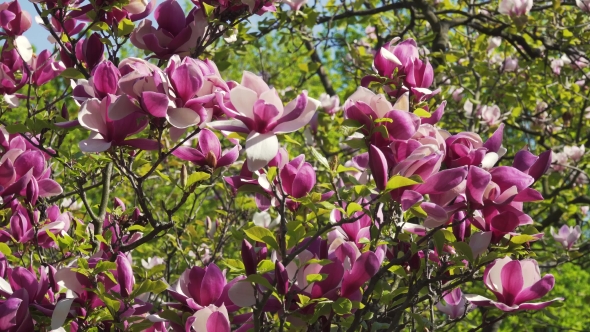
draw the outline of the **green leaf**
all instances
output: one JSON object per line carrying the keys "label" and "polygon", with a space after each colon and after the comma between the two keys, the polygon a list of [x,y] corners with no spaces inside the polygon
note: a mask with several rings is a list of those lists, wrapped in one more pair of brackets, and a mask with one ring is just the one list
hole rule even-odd
{"label": "green leaf", "polygon": [[251,274],[245,279],[243,280],[245,280],[252,283],[258,284],[268,289],[274,289],[274,287],[270,284],[268,280],[262,276],[258,274]]}
{"label": "green leaf", "polygon": [[415,185],[420,183],[416,181],[415,180],[398,175],[393,175],[395,176],[391,177],[387,183],[386,187],[384,191],[387,192],[400,188]]}
{"label": "green leaf", "polygon": [[215,9],[215,7],[208,4],[204,2],[201,4],[203,4],[205,11],[206,15],[209,17]]}
{"label": "green leaf", "polygon": [[265,243],[272,248],[276,250],[280,250],[279,249],[278,243],[273,233],[269,230],[263,227],[257,226],[253,227],[245,230],[244,231],[249,238],[256,241]]}
{"label": "green leaf", "polygon": [[133,31],[135,27],[133,23],[130,19],[126,18],[125,17],[118,25],[118,36],[125,36],[129,34]]}
{"label": "green leaf", "polygon": [[327,274],[309,274],[306,276],[306,280],[308,284],[315,282],[319,282],[324,280],[327,278]]}
{"label": "green leaf", "polygon": [[313,155],[322,165],[328,169],[330,169],[330,167],[327,159],[321,154],[313,147],[311,147],[311,151]]}
{"label": "green leaf", "polygon": [[346,213],[348,216],[352,216],[355,212],[362,211],[363,209],[361,205],[355,202],[349,202],[346,209]]}
{"label": "green leaf", "polygon": [[168,288],[168,286],[165,282],[161,280],[153,281],[149,279],[142,282],[141,284],[137,285],[130,296],[130,298],[134,298],[142,294],[147,293],[159,294],[160,293]]}
{"label": "green leaf", "polygon": [[268,181],[272,183],[274,180],[277,174],[277,167],[273,166],[274,167],[269,167],[266,176]]}
{"label": "green leaf", "polygon": [[8,125],[4,128],[8,131],[9,134],[24,133],[28,132],[29,130],[29,129],[26,125],[22,124],[14,124],[12,125]]}
{"label": "green leaf", "polygon": [[193,184],[209,179],[212,176],[208,173],[202,172],[196,172],[192,174],[191,174],[188,179],[187,182],[187,187],[189,187]]}
{"label": "green leaf", "polygon": [[84,75],[78,70],[74,68],[66,68],[60,75],[63,77],[71,79],[80,79],[84,78]]}
{"label": "green leaf", "polygon": [[510,242],[515,244],[520,245],[529,242],[535,241],[538,239],[537,238],[531,235],[523,234],[515,236],[513,236],[510,240]]}
{"label": "green leaf", "polygon": [[301,63],[297,65],[300,70],[306,73],[309,72],[308,64],[306,63]]}
{"label": "green leaf", "polygon": [[342,165],[338,165],[337,169],[336,170],[337,173],[347,172],[350,171],[355,172],[359,172],[359,170],[357,168],[353,167],[346,167]]}
{"label": "green leaf", "polygon": [[454,244],[453,242],[453,247],[461,254],[471,263],[474,261],[474,257],[471,248],[467,243],[463,242],[455,242]]}
{"label": "green leaf", "polygon": [[283,135],[282,137],[288,142],[294,144],[298,146],[301,146],[301,143],[292,138],[291,136],[287,135]]}
{"label": "green leaf", "polygon": [[344,297],[340,298],[336,301],[332,303],[332,307],[335,313],[339,315],[341,315],[350,314],[352,309],[352,302],[347,298],[342,298]]}
{"label": "green leaf", "polygon": [[224,259],[223,262],[226,266],[232,270],[237,271],[243,270],[246,268],[241,260],[233,259]]}
{"label": "green leaf", "polygon": [[263,260],[262,260],[258,263],[257,270],[260,273],[265,273],[271,271],[273,271],[275,268],[275,264],[271,261],[267,259]]}
{"label": "green leaf", "polygon": [[118,267],[117,266],[115,262],[105,261],[100,261],[96,266],[94,269],[94,272],[98,274],[109,270],[114,270]]}
{"label": "green leaf", "polygon": [[11,250],[9,246],[5,243],[0,243],[0,252],[6,256],[12,255],[11,254]]}
{"label": "green leaf", "polygon": [[417,108],[419,109],[414,110],[413,114],[415,114],[417,116],[424,118],[430,118],[431,116],[431,114],[429,112],[422,108]]}
{"label": "green leaf", "polygon": [[435,232],[433,236],[435,246],[437,250],[437,252],[442,253],[445,242],[445,237],[444,233],[440,230],[439,230]]}

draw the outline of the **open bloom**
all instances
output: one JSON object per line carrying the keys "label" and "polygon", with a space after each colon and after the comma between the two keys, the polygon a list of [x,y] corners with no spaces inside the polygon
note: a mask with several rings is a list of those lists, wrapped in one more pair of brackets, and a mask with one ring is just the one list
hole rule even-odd
{"label": "open bloom", "polygon": [[533,6],[533,0],[502,0],[499,6],[498,11],[502,14],[508,15],[512,17],[516,17],[520,16],[527,15]]}
{"label": "open bloom", "polygon": [[566,156],[575,162],[579,161],[584,155],[585,151],[585,146],[583,145],[578,146],[565,146],[563,150],[563,151],[566,155]]}
{"label": "open bloom", "polygon": [[188,55],[191,47],[195,47],[198,40],[204,36],[207,22],[202,9],[195,7],[186,17],[180,4],[175,0],[166,0],[159,5],[154,12],[154,18],[158,24],[158,28],[152,27],[152,20],[143,20],[130,36],[131,43],[139,49],[147,50],[153,52],[157,58],[164,58],[166,59],[175,54],[183,56]]}
{"label": "open bloom", "polygon": [[466,295],[467,299],[474,304],[480,306],[495,306],[499,309],[507,312],[521,310],[539,310],[549,306],[553,301],[563,300],[563,298],[557,298],[550,301],[534,303],[527,302],[538,299],[546,295],[554,286],[555,280],[552,274],[547,274],[541,278],[539,268],[537,262],[531,259],[520,260],[512,260],[509,256],[501,259],[498,259],[486,267],[483,278],[484,284],[496,295],[496,301],[477,295]]}
{"label": "open bloom", "polygon": [[199,166],[207,166],[213,168],[213,169],[230,165],[236,161],[239,155],[239,146],[235,145],[231,150],[222,153],[220,141],[214,133],[207,129],[202,129],[198,136],[198,148],[193,148],[181,146],[174,150],[172,154],[179,158],[193,163]]}
{"label": "open bloom", "polygon": [[481,117],[484,123],[488,125],[489,126],[493,126],[497,125],[501,123],[501,116],[502,116],[500,108],[496,105],[489,106],[485,105],[480,108]]}
{"label": "open bloom", "polygon": [[222,110],[231,120],[221,120],[210,123],[210,127],[217,129],[249,134],[245,142],[248,167],[250,171],[254,172],[267,165],[277,154],[279,150],[279,144],[276,134],[289,133],[297,130],[309,123],[320,104],[317,100],[308,97],[306,90],[284,107],[276,90],[268,87],[261,77],[249,72],[245,71],[240,84],[233,88],[229,93],[230,103],[226,105],[223,101],[224,92],[218,91],[216,96]]}
{"label": "open bloom", "polygon": [[40,56],[33,56],[31,63],[32,70],[34,71],[32,78],[33,82],[36,86],[40,86],[44,84],[57,77],[60,73],[66,69],[64,64],[60,61],[55,61],[48,50],[45,50],[38,55]]}
{"label": "open bloom", "polygon": [[580,238],[581,234],[581,229],[579,225],[574,226],[571,227],[567,225],[563,225],[559,230],[558,233],[555,233],[553,228],[551,228],[551,233],[553,237],[557,242],[561,243],[565,250],[570,250],[576,241]]}
{"label": "open bloom", "polygon": [[31,27],[32,22],[31,17],[28,12],[22,10],[19,4],[18,0],[17,1],[7,2],[0,4],[0,27],[4,30],[4,34],[10,36],[20,36]]}
{"label": "open bloom", "polygon": [[109,106],[114,100],[115,96],[110,95],[100,100],[95,98],[89,99],[82,104],[78,116],[78,120],[81,126],[91,131],[89,138],[81,141],[79,144],[80,148],[83,152],[100,152],[108,150],[112,146],[130,146],[145,150],[152,150],[157,149],[158,143],[152,140],[139,138],[126,140],[126,138],[139,132],[147,126],[148,120],[143,113],[135,112],[119,120],[115,121],[109,118],[108,111]]}

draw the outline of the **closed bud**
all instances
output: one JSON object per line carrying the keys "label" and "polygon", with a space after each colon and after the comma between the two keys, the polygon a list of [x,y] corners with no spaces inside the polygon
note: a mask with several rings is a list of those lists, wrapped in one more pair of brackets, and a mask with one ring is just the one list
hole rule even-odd
{"label": "closed bud", "polygon": [[116,260],[117,270],[117,281],[120,286],[120,292],[123,297],[128,297],[132,292],[135,281],[132,268],[131,263],[125,254],[119,252]]}
{"label": "closed bud", "polygon": [[120,199],[116,197],[115,196],[113,206],[115,209],[120,208],[123,213],[126,209],[126,207],[123,201]]}
{"label": "closed bud", "polygon": [[69,115],[68,110],[65,103],[62,105],[61,112],[61,117],[67,120],[69,119]]}
{"label": "closed bud", "polygon": [[212,168],[215,168],[217,164],[217,158],[214,153],[213,151],[208,151],[207,155],[206,156],[206,165]]}
{"label": "closed bud", "polygon": [[242,242],[241,253],[242,259],[245,267],[246,275],[256,274],[257,260],[256,252],[253,246],[245,239]]}
{"label": "closed bud", "polygon": [[275,266],[275,272],[276,288],[278,293],[284,296],[287,292],[289,287],[289,279],[287,271],[283,265],[282,263],[277,260]]}

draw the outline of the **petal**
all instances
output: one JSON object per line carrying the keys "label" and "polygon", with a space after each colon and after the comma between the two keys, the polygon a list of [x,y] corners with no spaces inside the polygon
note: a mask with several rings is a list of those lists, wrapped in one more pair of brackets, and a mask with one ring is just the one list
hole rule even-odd
{"label": "petal", "polygon": [[346,273],[343,279],[341,289],[343,298],[352,294],[356,291],[367,281],[371,278],[378,272],[380,265],[377,256],[372,252],[369,251],[362,254],[355,262],[351,271]]}
{"label": "petal", "polygon": [[556,298],[552,300],[544,302],[534,303],[523,303],[518,306],[522,310],[540,310],[550,305],[554,302],[558,301],[562,301],[565,299],[560,297],[561,298]]}
{"label": "petal", "polygon": [[239,155],[240,147],[239,145],[236,145],[228,151],[226,151],[218,161],[216,166],[217,168],[231,165],[232,164],[238,159]]}
{"label": "petal", "polygon": [[199,304],[203,306],[207,306],[214,303],[221,295],[224,287],[226,283],[225,277],[217,265],[211,263],[205,270],[205,274],[200,285],[200,300]]}
{"label": "petal", "polygon": [[546,173],[550,166],[552,159],[552,151],[548,150],[540,154],[536,162],[532,165],[528,171],[528,174],[536,181],[543,175]]}
{"label": "petal", "polygon": [[29,41],[26,37],[21,35],[22,36],[17,36],[14,41],[14,44],[16,49],[21,57],[22,57],[23,61],[28,63],[32,58],[33,56],[33,50],[32,46]]}
{"label": "petal", "polygon": [[493,233],[491,232],[478,232],[473,234],[472,234],[470,238],[469,245],[471,248],[474,257],[478,257],[486,251],[491,241]]}
{"label": "petal", "polygon": [[72,304],[74,300],[73,298],[66,298],[58,301],[52,314],[51,323],[51,329],[54,330],[59,328],[63,326],[68,315]]}
{"label": "petal", "polygon": [[376,187],[380,190],[384,190],[387,184],[388,178],[388,164],[384,154],[380,149],[375,146],[371,144],[369,150],[369,165],[371,169],[371,172],[375,181]]}
{"label": "petal", "polygon": [[252,306],[256,304],[256,300],[254,288],[250,282],[242,280],[234,284],[228,291],[228,295],[231,301],[236,305],[240,307],[248,307]]}
{"label": "petal", "polygon": [[176,128],[182,129],[196,125],[202,122],[201,118],[199,114],[193,110],[189,108],[169,108],[166,114],[166,118],[169,123]]}
{"label": "petal", "polygon": [[515,299],[515,303],[519,304],[525,302],[541,298],[546,295],[549,291],[553,289],[555,283],[555,279],[553,275],[547,274],[542,278],[532,285],[522,290]]}
{"label": "petal", "polygon": [[111,142],[107,142],[103,139],[86,139],[79,142],[79,147],[82,152],[86,152],[90,153],[95,152],[102,152],[108,150],[111,146]]}
{"label": "petal", "polygon": [[255,91],[240,85],[238,85],[230,91],[230,100],[235,109],[240,113],[249,118],[253,119],[254,116],[253,111],[254,103],[258,100],[258,96]]}
{"label": "petal", "polygon": [[58,195],[62,193],[63,192],[63,188],[55,181],[51,179],[43,179],[38,181],[39,192],[39,196],[42,197],[50,197]]}
{"label": "petal", "polygon": [[207,129],[203,129],[199,134],[198,142],[199,148],[202,154],[206,155],[211,151],[216,158],[219,159],[221,155],[221,147],[220,142],[216,135],[211,131]]}
{"label": "petal", "polygon": [[214,129],[227,131],[234,132],[246,133],[250,133],[250,130],[248,128],[242,121],[238,120],[219,120],[217,121],[211,122],[207,124],[208,127]]}
{"label": "petal", "polygon": [[522,268],[520,262],[515,260],[507,263],[502,269],[501,272],[502,293],[504,297],[504,301],[502,301],[508,305],[512,305],[515,304],[515,300],[517,296],[521,291],[524,283],[523,274]]}
{"label": "petal", "polygon": [[149,91],[145,91],[141,93],[141,103],[144,110],[155,117],[160,118],[166,117],[169,103],[170,102],[168,98],[165,94],[156,92]]}
{"label": "petal", "polygon": [[498,128],[492,135],[483,145],[483,147],[487,148],[489,152],[495,152],[497,153],[499,151],[502,144],[504,124],[500,124]]}
{"label": "petal", "polygon": [[257,96],[261,96],[265,92],[269,90],[268,85],[264,81],[262,77],[254,74],[248,71],[244,71],[242,78],[241,85],[255,92]]}
{"label": "petal", "polygon": [[278,138],[272,133],[263,134],[252,131],[246,140],[246,152],[248,164],[248,169],[253,172],[256,171],[265,166],[277,155],[279,148]]}
{"label": "petal", "polygon": [[462,167],[458,168],[444,170],[428,178],[424,184],[418,186],[416,191],[422,194],[443,194],[456,187],[464,180],[468,172],[467,167]]}
{"label": "petal", "polygon": [[483,205],[483,196],[486,188],[491,180],[491,175],[486,171],[482,169],[475,166],[470,166],[467,178],[466,189],[466,195],[469,200],[478,204]]}
{"label": "petal", "polygon": [[342,280],[345,271],[343,265],[337,258],[336,261],[329,264],[325,265],[320,269],[319,274],[327,274],[326,279],[314,283],[311,290],[311,294],[312,298],[320,298],[330,291],[337,287]]}
{"label": "petal", "polygon": [[[309,123],[320,105],[319,101],[312,98],[307,97],[307,103],[305,107],[299,116],[295,119],[280,123],[273,130],[276,134],[283,133],[287,133],[295,131],[301,128]],[[285,111],[282,118],[278,121],[284,120],[289,114],[288,109],[290,108],[291,102],[285,107]]]}
{"label": "petal", "polygon": [[105,114],[103,114],[100,100],[92,98],[86,101],[81,105],[80,110],[78,114],[78,118],[80,125],[87,129],[103,134],[106,134],[107,130],[105,116]]}
{"label": "petal", "polygon": [[293,181],[293,187],[292,185],[291,195],[296,198],[300,198],[305,196],[312,190],[316,183],[316,176],[315,172],[313,168],[309,163],[305,163],[299,170],[296,175]]}
{"label": "petal", "polygon": [[111,120],[116,121],[124,118],[133,113],[137,112],[141,112],[141,110],[136,104],[131,101],[127,95],[120,95],[114,102],[109,105],[108,110],[108,118]]}
{"label": "petal", "polygon": [[214,312],[208,317],[206,325],[207,332],[231,332],[230,327],[228,319],[224,316],[222,312],[218,311]]}

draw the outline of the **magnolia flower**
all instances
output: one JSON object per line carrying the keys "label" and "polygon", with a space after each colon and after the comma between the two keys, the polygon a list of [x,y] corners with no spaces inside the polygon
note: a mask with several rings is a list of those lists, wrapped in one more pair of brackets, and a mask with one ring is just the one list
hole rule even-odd
{"label": "magnolia flower", "polygon": [[117,271],[117,281],[120,287],[121,295],[128,298],[132,291],[135,284],[135,280],[130,260],[125,254],[119,252],[116,259]]}
{"label": "magnolia flower", "polygon": [[31,67],[33,71],[33,75],[32,78],[33,82],[36,86],[40,86],[46,83],[60,75],[60,73],[66,69],[64,64],[60,61],[55,61],[48,50],[45,50],[38,55],[40,56],[33,56],[31,63]]}
{"label": "magnolia flower", "polygon": [[479,110],[481,115],[481,117],[485,124],[489,126],[494,126],[501,123],[501,118],[502,116],[500,108],[496,105],[489,106],[485,105],[482,105]]}
{"label": "magnolia flower", "polygon": [[563,150],[566,156],[575,162],[577,162],[584,156],[585,150],[585,146],[583,145],[578,146],[565,146]]}
{"label": "magnolia flower", "polygon": [[511,57],[507,57],[504,61],[502,68],[504,72],[511,72],[515,71],[519,68],[518,65],[518,58]]}
{"label": "magnolia flower", "polygon": [[533,6],[533,0],[501,0],[498,10],[501,14],[508,15],[512,17],[517,17],[527,15]]}
{"label": "magnolia flower", "polygon": [[590,12],[590,0],[576,0],[576,4],[582,11],[586,12]]}
{"label": "magnolia flower", "polygon": [[284,107],[275,89],[270,89],[261,77],[249,72],[245,71],[243,75],[241,84],[234,87],[229,93],[230,103],[226,104],[223,101],[224,92],[219,91],[215,94],[222,110],[232,120],[222,120],[213,122],[208,125],[216,129],[249,134],[245,142],[248,169],[253,172],[265,166],[277,155],[279,148],[277,134],[287,133],[295,131],[309,123],[320,104],[317,100],[307,97],[306,90],[295,99]]}
{"label": "magnolia flower", "polygon": [[19,4],[18,0],[14,1],[1,3],[0,5],[0,26],[3,30],[5,35],[12,36],[20,36],[31,27],[32,22],[31,17],[28,12],[22,10]]}
{"label": "magnolia flower", "polygon": [[509,257],[496,260],[487,266],[484,272],[483,281],[486,287],[492,291],[496,297],[495,301],[479,295],[470,294],[466,296],[467,300],[476,305],[481,306],[494,306],[503,311],[508,312],[522,310],[539,310],[545,308],[554,302],[563,300],[563,298],[557,298],[550,301],[534,303],[527,302],[544,297],[554,286],[555,280],[552,274],[547,274],[541,278],[539,268],[537,262],[531,259],[527,259],[519,261],[513,260]]}
{"label": "magnolia flower", "polygon": [[580,226],[576,225],[575,227],[571,227],[567,225],[563,225],[556,234],[552,226],[551,229],[551,233],[553,237],[557,242],[561,243],[565,250],[570,250],[574,244],[580,237],[582,232]]}
{"label": "magnolia flower", "polygon": [[280,215],[275,219],[273,220],[268,212],[258,212],[254,213],[253,218],[253,223],[257,226],[266,228],[271,229],[275,228],[280,222]]}
{"label": "magnolia flower", "polygon": [[332,116],[333,115],[337,112],[339,111],[339,105],[340,101],[338,95],[330,96],[328,94],[322,93],[319,100],[321,104],[321,106],[326,112],[327,113]]}
{"label": "magnolia flower", "polygon": [[230,323],[227,309],[223,303],[221,306],[210,305],[199,310],[192,316],[188,318],[186,325],[192,328],[195,332],[231,332]]}
{"label": "magnolia flower", "polygon": [[142,259],[141,261],[142,265],[145,269],[151,269],[158,265],[166,264],[162,258],[158,257],[150,257],[146,260]]}
{"label": "magnolia flower", "polygon": [[580,212],[585,216],[590,212],[590,206],[581,206],[580,208]]}
{"label": "magnolia flower", "polygon": [[299,155],[281,168],[279,175],[283,192],[295,198],[301,198],[307,196],[316,184],[316,175],[312,165],[305,161],[305,155]]}
{"label": "magnolia flower", "polygon": [[369,39],[374,40],[376,40],[377,39],[376,30],[374,26],[367,26],[365,30],[365,33]]}
{"label": "magnolia flower", "polygon": [[552,156],[552,166],[551,166],[553,170],[558,172],[566,169],[568,164],[568,157],[565,152],[560,152],[558,153],[553,153]]}
{"label": "magnolia flower", "polygon": [[436,304],[436,307],[442,312],[448,315],[450,319],[456,319],[462,317],[462,316],[475,308],[475,306],[467,301],[460,288],[454,288],[454,289],[445,293],[443,297],[445,304],[441,301]]}
{"label": "magnolia flower", "polygon": [[298,11],[302,6],[306,4],[308,0],[285,0],[282,2],[286,4],[294,11]]}
{"label": "magnolia flower", "polygon": [[492,52],[493,50],[501,45],[502,39],[501,37],[490,37],[488,40],[488,46],[486,50],[488,53],[488,54]]}
{"label": "magnolia flower", "polygon": [[452,99],[456,102],[460,102],[463,98],[463,96],[464,88],[460,87],[459,88],[453,89],[452,95]]}
{"label": "magnolia flower", "polygon": [[152,20],[143,20],[135,30],[131,33],[130,38],[132,44],[140,49],[151,51],[159,58],[168,58],[174,54],[178,54],[182,56],[188,55],[191,47],[195,47],[198,40],[204,36],[207,25],[207,20],[202,9],[195,7],[186,17],[180,4],[175,0],[166,0],[159,5],[154,12],[154,18],[158,24],[158,28],[152,27]]}
{"label": "magnolia flower", "polygon": [[207,129],[202,129],[198,136],[198,148],[194,148],[181,146],[171,153],[180,159],[192,162],[194,164],[202,167],[206,166],[214,169],[230,165],[236,161],[239,155],[239,147],[237,144],[231,149],[222,153],[220,141],[214,133]]}

